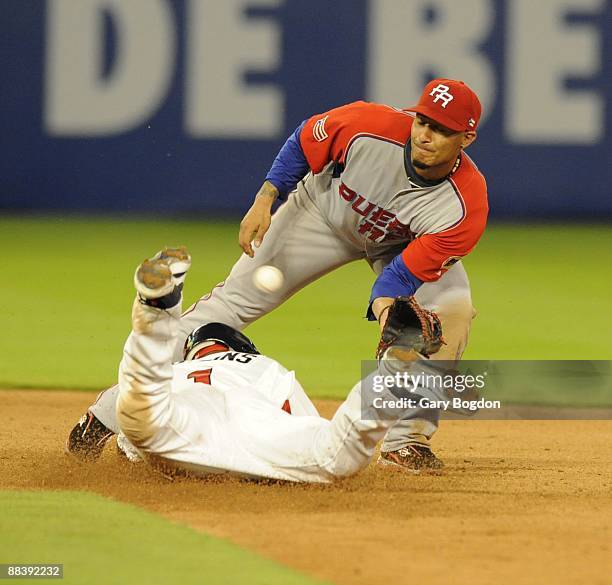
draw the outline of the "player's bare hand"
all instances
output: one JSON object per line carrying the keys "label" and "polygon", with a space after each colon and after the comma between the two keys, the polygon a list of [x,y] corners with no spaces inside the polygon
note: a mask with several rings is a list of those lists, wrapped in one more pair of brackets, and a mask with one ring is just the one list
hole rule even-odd
{"label": "player's bare hand", "polygon": [[262,208],[255,203],[247,213],[240,224],[239,240],[239,244],[242,249],[248,256],[253,257],[254,255],[253,245],[259,247],[271,223],[271,214],[269,209]]}
{"label": "player's bare hand", "polygon": [[239,238],[239,244],[242,249],[248,256],[253,257],[254,253],[253,246],[258,247],[260,246],[271,222],[271,208],[274,201],[278,195],[278,190],[270,183],[266,181],[258,193],[253,204],[242,220],[240,225]]}

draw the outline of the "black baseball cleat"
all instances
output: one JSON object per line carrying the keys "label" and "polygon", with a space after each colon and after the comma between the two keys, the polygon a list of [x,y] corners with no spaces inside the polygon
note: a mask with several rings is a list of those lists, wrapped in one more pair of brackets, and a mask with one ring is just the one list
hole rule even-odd
{"label": "black baseball cleat", "polygon": [[77,424],[70,433],[65,446],[65,452],[83,461],[87,460],[92,461],[99,458],[106,443],[115,433],[110,430],[92,414],[88,411],[81,418]]}
{"label": "black baseball cleat", "polygon": [[444,465],[442,461],[434,454],[429,446],[421,444],[413,443],[395,451],[387,452],[381,451],[377,463],[382,466],[389,466],[398,467],[410,473],[418,474],[422,472],[429,473],[433,473],[440,472]]}

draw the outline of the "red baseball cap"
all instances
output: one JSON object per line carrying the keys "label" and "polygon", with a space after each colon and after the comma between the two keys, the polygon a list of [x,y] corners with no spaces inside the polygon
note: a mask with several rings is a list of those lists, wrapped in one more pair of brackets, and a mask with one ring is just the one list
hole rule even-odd
{"label": "red baseball cap", "polygon": [[473,131],[477,128],[481,115],[482,107],[476,93],[462,81],[441,78],[432,80],[425,87],[418,104],[406,109],[423,115],[454,131]]}

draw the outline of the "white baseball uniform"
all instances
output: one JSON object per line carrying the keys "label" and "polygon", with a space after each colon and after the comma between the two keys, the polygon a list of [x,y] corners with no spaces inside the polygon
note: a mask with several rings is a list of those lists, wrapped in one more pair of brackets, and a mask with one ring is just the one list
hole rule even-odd
{"label": "white baseball uniform", "polygon": [[266,356],[227,351],[211,354],[196,360],[172,364],[171,360],[179,330],[180,307],[165,311],[146,306],[136,300],[133,309],[133,330],[126,343],[119,373],[119,390],[116,409],[120,429],[145,458],[163,470],[183,470],[198,475],[229,473],[248,478],[267,478],[305,482],[331,482],[334,478],[352,475],[368,464],[378,443],[392,422],[380,420],[362,420],[360,384],[356,385],[331,421],[321,418],[291,371]]}

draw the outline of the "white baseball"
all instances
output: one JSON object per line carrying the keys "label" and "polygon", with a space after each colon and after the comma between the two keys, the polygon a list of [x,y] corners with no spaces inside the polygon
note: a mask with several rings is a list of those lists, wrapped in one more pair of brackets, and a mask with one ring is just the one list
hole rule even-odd
{"label": "white baseball", "polygon": [[253,280],[256,287],[261,291],[270,293],[277,291],[282,287],[284,280],[283,273],[276,267],[269,265],[265,265],[258,268],[253,275]]}

